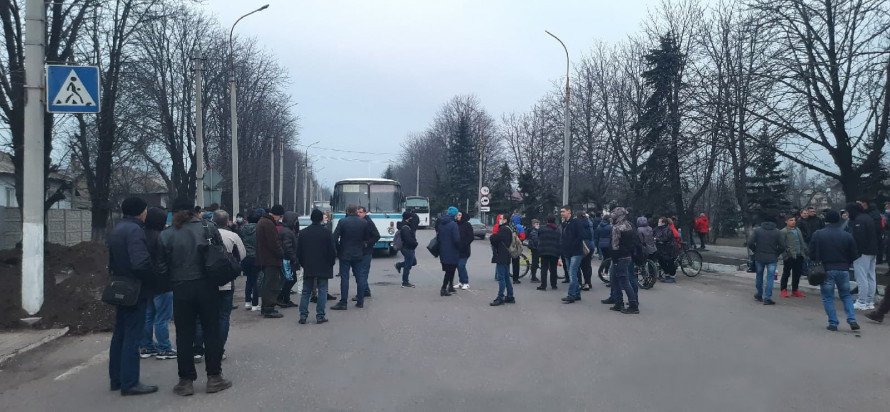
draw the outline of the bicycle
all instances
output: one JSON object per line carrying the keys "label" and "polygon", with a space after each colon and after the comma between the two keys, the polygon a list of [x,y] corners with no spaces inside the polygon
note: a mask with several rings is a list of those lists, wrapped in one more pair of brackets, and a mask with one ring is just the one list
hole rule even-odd
{"label": "bicycle", "polygon": [[[529,257],[524,253],[522,253],[519,258],[520,264],[520,268],[519,279],[526,277],[530,271],[531,265],[531,261]],[[565,279],[565,272],[557,269],[557,279]],[[539,270],[541,269],[539,264]]]}
{"label": "bicycle", "polygon": [[685,242],[681,244],[683,249],[678,256],[675,262],[686,276],[690,277],[694,277],[701,273],[703,265],[703,259],[701,253],[690,247]]}
{"label": "bicycle", "polygon": [[[640,288],[648,290],[652,288],[657,282],[657,275],[659,272],[659,268],[656,262],[651,259],[646,259],[645,264],[634,264],[635,273],[637,277]],[[598,276],[606,285],[610,285],[610,267],[612,263],[612,258],[607,258],[602,261],[598,271]]]}

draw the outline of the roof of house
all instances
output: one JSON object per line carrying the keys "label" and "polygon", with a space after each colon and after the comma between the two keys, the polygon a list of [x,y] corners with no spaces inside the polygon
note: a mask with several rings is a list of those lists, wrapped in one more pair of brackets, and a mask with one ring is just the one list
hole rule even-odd
{"label": "roof of house", "polygon": [[[0,151],[0,175],[4,174],[15,175],[15,169],[11,154],[6,152]],[[56,172],[52,172],[49,177],[53,180],[59,180],[72,181],[73,179],[66,175]]]}

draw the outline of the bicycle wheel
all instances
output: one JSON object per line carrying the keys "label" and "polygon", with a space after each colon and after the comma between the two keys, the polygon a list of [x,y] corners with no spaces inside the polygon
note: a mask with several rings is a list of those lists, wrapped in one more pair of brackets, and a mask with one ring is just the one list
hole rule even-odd
{"label": "bicycle wheel", "polygon": [[519,272],[519,279],[526,277],[530,270],[531,264],[530,260],[525,254],[521,254],[519,258],[520,269]]}
{"label": "bicycle wheel", "polygon": [[657,274],[658,268],[656,264],[652,260],[648,260],[637,269],[639,280],[640,287],[643,289],[651,289],[657,282]]}
{"label": "bicycle wheel", "polygon": [[598,270],[598,276],[602,282],[609,286],[610,283],[610,274],[609,269],[612,262],[610,258],[606,258],[608,259],[603,260]]}
{"label": "bicycle wheel", "polygon": [[686,276],[691,277],[697,276],[701,271],[703,264],[703,259],[700,253],[694,250],[686,250],[681,255],[679,260],[681,269]]}

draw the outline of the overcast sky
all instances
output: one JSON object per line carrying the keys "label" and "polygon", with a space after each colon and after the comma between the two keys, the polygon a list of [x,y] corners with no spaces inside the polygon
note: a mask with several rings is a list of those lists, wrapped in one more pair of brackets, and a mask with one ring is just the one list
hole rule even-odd
{"label": "overcast sky", "polygon": [[[543,32],[546,28],[564,40],[573,60],[589,50],[595,41],[616,42],[639,30],[648,10],[658,0],[568,0],[562,1],[516,0],[327,0],[207,0],[203,7],[218,18],[223,27],[229,27],[239,16],[268,2],[271,7],[240,22],[236,30],[237,35],[253,37],[276,56],[291,78],[290,92],[301,120],[301,144],[322,141],[312,151],[323,185],[330,185],[341,178],[369,176],[380,176],[387,162],[394,159],[408,133],[424,131],[442,104],[455,95],[473,93],[496,119],[504,113],[526,111],[552,88],[565,70],[564,52],[558,43]],[[335,152],[321,148],[381,153],[376,155]]]}

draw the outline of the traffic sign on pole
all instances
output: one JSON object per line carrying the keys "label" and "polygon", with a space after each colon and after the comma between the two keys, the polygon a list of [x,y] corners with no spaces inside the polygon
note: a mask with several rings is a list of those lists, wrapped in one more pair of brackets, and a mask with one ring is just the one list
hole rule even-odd
{"label": "traffic sign on pole", "polygon": [[490,198],[486,196],[482,196],[480,199],[480,205],[483,206],[488,206],[490,203]]}
{"label": "traffic sign on pole", "polygon": [[490,193],[490,189],[486,186],[482,186],[480,189],[480,194],[483,196],[488,196]]}
{"label": "traffic sign on pole", "polygon": [[46,72],[46,90],[47,112],[54,113],[98,113],[100,109],[100,95],[99,88],[100,82],[99,69],[95,66],[78,66],[48,65]]}
{"label": "traffic sign on pole", "polygon": [[490,207],[486,206],[482,206],[484,207],[480,207],[480,212],[490,212]]}

